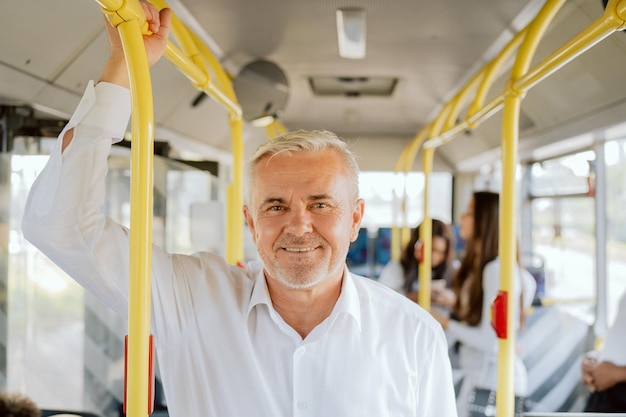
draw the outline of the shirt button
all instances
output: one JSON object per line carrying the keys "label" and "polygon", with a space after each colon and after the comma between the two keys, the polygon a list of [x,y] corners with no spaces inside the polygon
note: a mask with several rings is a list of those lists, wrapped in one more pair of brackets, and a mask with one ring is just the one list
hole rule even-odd
{"label": "shirt button", "polygon": [[297,351],[299,355],[304,355],[306,351],[306,347],[299,347]]}
{"label": "shirt button", "polygon": [[308,406],[307,402],[303,401],[299,401],[297,404],[297,408],[301,410],[304,410],[308,408]]}

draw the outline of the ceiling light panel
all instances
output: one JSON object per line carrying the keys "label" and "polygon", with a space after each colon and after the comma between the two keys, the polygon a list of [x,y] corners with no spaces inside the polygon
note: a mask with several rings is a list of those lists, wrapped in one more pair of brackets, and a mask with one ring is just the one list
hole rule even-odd
{"label": "ceiling light panel", "polygon": [[339,53],[341,57],[351,59],[361,59],[365,57],[366,53],[366,14],[364,9],[358,8],[337,9],[336,15]]}

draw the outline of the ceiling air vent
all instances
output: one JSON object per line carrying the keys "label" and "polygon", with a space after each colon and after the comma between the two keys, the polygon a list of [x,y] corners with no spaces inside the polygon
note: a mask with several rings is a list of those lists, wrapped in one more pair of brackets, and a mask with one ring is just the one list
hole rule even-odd
{"label": "ceiling air vent", "polygon": [[366,76],[355,77],[341,76],[343,77],[321,76],[316,77],[310,77],[309,81],[311,88],[315,95],[322,96],[345,96],[350,97],[373,96],[391,96],[397,83],[398,78],[392,77],[364,77]]}

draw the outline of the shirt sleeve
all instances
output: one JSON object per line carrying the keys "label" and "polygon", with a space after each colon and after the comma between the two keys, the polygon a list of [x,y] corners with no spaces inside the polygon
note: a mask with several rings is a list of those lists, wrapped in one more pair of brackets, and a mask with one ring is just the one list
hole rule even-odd
{"label": "shirt sleeve", "polygon": [[[130,114],[130,95],[127,89],[113,84],[100,83],[96,86],[90,82],[74,114],[59,136],[47,164],[31,188],[27,201],[22,222],[22,229],[25,237],[80,284],[125,317],[127,311],[128,275],[128,230],[100,213],[105,200],[105,179],[108,169],[107,160],[112,144],[123,137],[127,127]],[[63,135],[73,127],[73,139],[62,153]]]}

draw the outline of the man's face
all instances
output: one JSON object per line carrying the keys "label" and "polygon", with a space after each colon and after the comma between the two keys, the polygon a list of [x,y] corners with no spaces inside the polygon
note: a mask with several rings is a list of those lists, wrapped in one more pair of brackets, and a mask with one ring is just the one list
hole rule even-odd
{"label": "man's face", "polygon": [[325,280],[341,278],[350,242],[356,240],[363,213],[363,200],[355,201],[343,163],[335,151],[326,150],[320,153],[300,152],[289,155],[278,154],[272,158],[265,157],[258,164],[252,182],[249,206],[244,207],[244,214],[260,256],[263,261],[268,278],[277,280],[290,288],[305,289]]}

